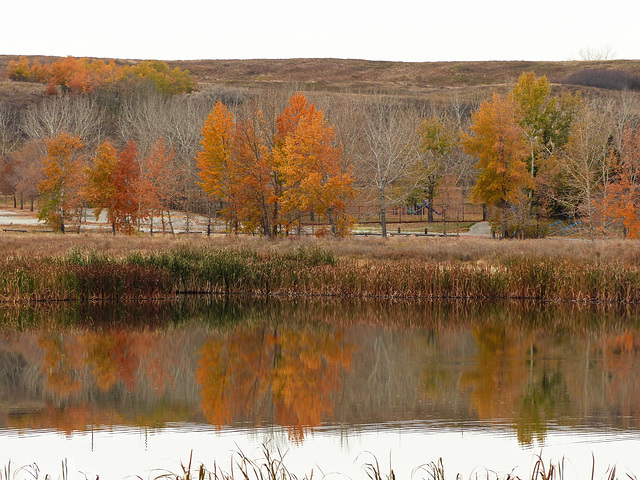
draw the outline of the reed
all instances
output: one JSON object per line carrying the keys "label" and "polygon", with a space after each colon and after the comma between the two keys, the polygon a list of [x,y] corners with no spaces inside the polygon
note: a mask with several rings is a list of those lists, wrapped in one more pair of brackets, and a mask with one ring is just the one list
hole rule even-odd
{"label": "reed", "polygon": [[[610,259],[594,246],[578,246],[576,254],[540,251],[535,243],[511,243],[511,248],[496,252],[475,253],[469,248],[463,256],[463,247],[476,244],[463,242],[457,248],[457,257],[449,254],[428,255],[406,254],[405,250],[415,242],[400,242],[396,247],[391,243],[385,256],[378,250],[377,242],[371,243],[370,255],[364,255],[361,246],[357,252],[352,243],[300,241],[274,242],[245,240],[234,243],[180,242],[165,248],[129,249],[119,253],[74,245],[60,254],[14,255],[0,259],[0,299],[5,301],[98,300],[153,299],[173,297],[180,294],[246,294],[274,296],[326,296],[405,299],[467,298],[476,299],[530,299],[542,301],[571,301],[617,303],[640,303],[640,264],[623,242],[619,260]],[[583,248],[594,256],[578,252]],[[510,242],[493,242],[500,246]]]}
{"label": "reed", "polygon": [[[285,464],[285,454],[279,449],[273,452],[263,444],[262,458],[252,459],[239,450],[230,461],[231,468],[226,471],[215,462],[211,471],[202,464],[194,465],[192,451],[187,463],[180,462],[180,472],[176,473],[168,470],[155,469],[148,474],[148,480],[237,480],[313,480],[314,470],[301,475],[290,470]],[[505,475],[484,467],[478,468],[470,475],[469,479],[496,480],[571,480],[566,476],[565,459],[556,462],[550,461],[546,463],[538,455],[530,472],[522,477],[515,474],[513,470]],[[447,480],[442,458],[416,467],[411,472],[411,478],[415,480]],[[13,470],[12,464],[10,460],[0,472],[0,480],[13,480],[26,478],[38,480],[42,473],[36,462]],[[363,464],[362,469],[368,480],[396,480],[396,474],[390,466],[388,473],[381,467],[376,457],[370,454],[374,459]],[[617,468],[614,464],[608,467],[603,475],[596,477],[605,480],[638,480],[635,475],[627,472],[620,478]],[[68,479],[70,474],[66,458],[61,463],[61,475],[57,478]],[[594,456],[591,468],[591,480],[596,480]],[[47,473],[42,477],[46,480],[53,478]],[[458,473],[454,478],[459,480],[463,477]],[[132,478],[144,479],[139,474]],[[89,478],[83,472],[79,472],[85,478]],[[326,476],[320,471],[320,477]],[[344,478],[351,478],[343,474]]]}

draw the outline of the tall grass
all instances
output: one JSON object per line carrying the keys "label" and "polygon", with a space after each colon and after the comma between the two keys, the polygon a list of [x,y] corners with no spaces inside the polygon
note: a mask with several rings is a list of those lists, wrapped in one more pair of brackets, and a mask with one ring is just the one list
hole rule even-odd
{"label": "tall grass", "polygon": [[[529,299],[548,301],[566,301],[640,303],[640,261],[635,261],[635,252],[620,248],[620,260],[613,260],[595,247],[579,245],[562,255],[555,251],[543,253],[537,243],[510,243],[512,250],[499,247],[493,252],[485,251],[485,244],[458,242],[426,244],[440,249],[437,258],[427,252],[425,245],[413,243],[388,244],[384,255],[377,243],[369,244],[370,249],[352,244],[300,242],[276,243],[247,241],[235,244],[179,243],[163,249],[131,249],[118,253],[74,246],[57,255],[16,255],[0,259],[0,299],[5,301],[154,299],[171,297],[181,294],[227,294],[318,296],[412,299],[416,298]],[[420,253],[407,254],[413,245]],[[506,245],[510,242],[494,242],[493,245]]]}

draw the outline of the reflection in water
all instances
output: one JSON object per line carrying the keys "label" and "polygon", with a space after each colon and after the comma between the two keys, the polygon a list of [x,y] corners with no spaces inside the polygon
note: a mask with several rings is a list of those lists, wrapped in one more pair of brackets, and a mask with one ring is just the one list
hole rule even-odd
{"label": "reflection in water", "polygon": [[444,304],[302,302],[209,299],[144,305],[92,306],[49,306],[45,309],[8,307],[0,311],[4,328],[0,342],[0,427],[24,429],[52,428],[65,433],[119,425],[155,427],[178,423],[210,424],[217,428],[283,426],[290,440],[299,443],[319,425],[358,435],[370,425],[404,425],[428,420],[465,428],[507,425],[523,446],[543,444],[552,430],[560,427],[638,429],[640,416],[640,339],[637,334],[637,313],[627,310],[614,312],[576,305],[566,308],[539,305],[458,303]]}
{"label": "reflection in water", "polygon": [[340,389],[340,373],[349,368],[352,348],[350,342],[344,342],[341,329],[301,329],[288,326],[264,325],[250,328],[242,327],[221,335],[212,335],[202,349],[196,373],[196,378],[201,389],[202,409],[209,423],[218,426],[228,425],[241,420],[250,420],[253,425],[262,424],[264,420],[284,426],[288,429],[291,438],[301,442],[306,431],[320,425],[323,419],[331,418],[333,414],[333,394]]}

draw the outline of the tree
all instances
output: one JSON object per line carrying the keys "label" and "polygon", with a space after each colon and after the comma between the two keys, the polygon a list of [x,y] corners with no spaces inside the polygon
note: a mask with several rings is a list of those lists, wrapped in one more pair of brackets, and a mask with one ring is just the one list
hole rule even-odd
{"label": "tree", "polygon": [[527,173],[526,162],[529,151],[524,132],[520,125],[516,106],[511,98],[494,94],[492,101],[484,101],[478,110],[472,114],[473,123],[470,128],[473,135],[462,133],[462,139],[464,150],[478,159],[476,166],[479,172],[476,185],[472,192],[472,201],[502,209],[502,235],[506,237],[507,229],[506,217],[508,206],[521,202],[524,188],[533,188],[533,183]]}
{"label": "tree", "polygon": [[202,188],[212,199],[224,202],[223,215],[235,228],[251,232],[260,231],[267,236],[275,235],[281,225],[287,231],[303,212],[311,210],[326,217],[334,235],[344,235],[348,229],[349,221],[345,213],[345,203],[353,194],[350,174],[342,166],[340,149],[333,144],[333,130],[326,122],[322,113],[299,92],[290,98],[289,105],[276,119],[277,130],[273,136],[259,106],[254,104],[244,110],[244,118],[237,121],[224,104],[218,102],[203,126],[201,148],[196,158]]}
{"label": "tree", "polygon": [[[379,97],[365,107],[365,119],[364,134],[367,147],[365,155],[362,160],[370,185],[375,189],[380,212],[382,234],[385,238],[387,234],[386,219],[386,211],[389,204],[401,198],[402,194],[392,196],[390,189],[408,179],[414,171],[417,158],[416,143],[417,129],[415,113],[391,101]],[[408,193],[413,189],[413,185],[403,190]]]}
{"label": "tree", "polygon": [[43,197],[43,205],[39,213],[38,218],[45,221],[49,225],[65,233],[66,223],[75,219],[80,220],[82,207],[82,191],[84,168],[84,162],[82,154],[83,143],[79,138],[63,133],[46,141],[47,154],[43,161],[45,179],[41,181],[38,187],[39,191]]}
{"label": "tree", "polygon": [[604,178],[601,186],[602,198],[596,202],[603,217],[602,230],[606,233],[609,218],[614,222],[620,221],[624,229],[625,238],[640,238],[640,190],[637,185],[640,178],[640,129],[628,129],[624,132],[622,141],[617,151],[611,151],[607,157],[607,167],[612,172]]}
{"label": "tree", "polygon": [[103,210],[107,209],[107,217],[112,227],[112,232],[121,231],[132,233],[140,215],[139,206],[139,167],[136,161],[137,148],[135,142],[129,142],[119,154],[110,141],[106,141],[99,145],[91,167],[87,171],[87,197],[95,209],[95,215],[97,220]]}
{"label": "tree", "polygon": [[536,205],[550,207],[553,203],[550,199],[548,188],[548,181],[553,169],[553,162],[547,161],[550,157],[561,150],[568,143],[571,124],[577,113],[581,101],[580,97],[570,94],[564,94],[559,97],[551,97],[551,86],[546,77],[536,78],[533,73],[523,73],[511,93],[513,99],[517,106],[520,119],[520,124],[523,128],[529,145],[530,162],[528,167],[530,173],[536,184],[536,190],[528,192],[532,200],[531,209]]}
{"label": "tree", "polygon": [[238,203],[238,217],[247,231],[254,231],[261,229],[264,236],[272,236],[276,234],[279,220],[276,206],[278,201],[276,194],[278,187],[273,154],[268,145],[267,133],[263,123],[262,112],[258,110],[254,112],[245,119],[237,122],[233,142],[233,156],[230,164],[231,174],[234,181],[234,195]]}
{"label": "tree", "polygon": [[57,97],[48,99],[30,107],[25,111],[21,124],[21,128],[30,139],[35,140],[58,136],[63,132],[83,139],[84,143],[92,147],[104,137],[105,121],[105,113],[94,98],[80,97]]}
{"label": "tree", "polygon": [[0,105],[0,156],[8,153],[14,149],[18,143],[20,136],[17,120],[17,113],[14,108],[3,102]]}
{"label": "tree", "polygon": [[39,140],[37,141],[28,141],[19,149],[9,154],[5,155],[5,169],[2,176],[4,181],[0,183],[0,190],[14,193],[14,204],[16,204],[16,197],[20,197],[20,208],[23,208],[24,197],[29,198],[31,211],[34,211],[34,200],[38,195],[38,185],[44,178],[42,159],[46,152],[46,146],[44,141]]}
{"label": "tree", "polygon": [[612,128],[609,120],[597,103],[583,105],[577,119],[573,122],[568,143],[559,154],[556,160],[558,164],[554,187],[555,199],[575,221],[582,219],[592,239],[596,226],[594,221],[597,211],[594,201],[602,184],[608,184],[609,169],[605,160],[611,149]]}
{"label": "tree", "polygon": [[164,212],[167,212],[169,224],[173,234],[173,226],[171,218],[171,206],[177,197],[178,187],[178,178],[173,167],[173,161],[175,154],[174,149],[168,148],[165,144],[164,139],[160,138],[152,148],[150,153],[145,159],[145,164],[146,172],[140,183],[141,195],[144,199],[146,210],[150,219],[151,227],[151,234],[153,234],[153,223],[154,215],[160,214],[162,218],[162,224],[163,234],[165,231]]}
{"label": "tree", "polygon": [[321,110],[318,110],[299,92],[290,98],[290,105],[278,119],[278,137],[275,163],[281,177],[283,190],[280,196],[284,213],[311,211],[328,219],[333,236],[341,236],[347,233],[350,221],[345,212],[346,203],[356,194],[352,187],[353,180],[348,169],[343,168],[342,152],[334,143],[334,128],[328,125]]}
{"label": "tree", "polygon": [[229,165],[232,153],[235,125],[234,116],[222,102],[218,101],[202,127],[201,150],[197,152],[196,161],[201,182],[199,184],[210,197],[223,203],[224,207],[222,211],[224,217],[237,226],[237,204],[233,195],[233,183],[230,175],[231,171]]}
{"label": "tree", "polygon": [[455,134],[442,121],[439,117],[434,115],[430,118],[422,121],[419,128],[420,141],[419,156],[420,161],[419,166],[419,174],[423,182],[427,203],[427,216],[429,224],[434,221],[433,215],[434,199],[436,195],[437,188],[446,169],[445,158],[451,154],[457,139]]}

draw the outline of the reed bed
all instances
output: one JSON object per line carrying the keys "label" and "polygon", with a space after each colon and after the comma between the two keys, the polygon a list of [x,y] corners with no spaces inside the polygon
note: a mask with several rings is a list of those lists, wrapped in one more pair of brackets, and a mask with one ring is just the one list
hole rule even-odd
{"label": "reed bed", "polygon": [[364,298],[418,299],[458,298],[481,299],[529,299],[545,301],[568,301],[622,303],[640,303],[640,263],[633,260],[635,253],[624,244],[618,253],[622,259],[614,260],[594,245],[577,246],[573,254],[560,255],[557,249],[540,249],[537,243],[492,242],[494,246],[511,243],[511,249],[489,252],[474,252],[463,247],[477,244],[454,241],[442,247],[452,251],[446,256],[441,248],[439,255],[410,255],[403,253],[416,242],[387,245],[388,252],[384,256],[375,242],[368,251],[337,242],[271,242],[250,240],[234,243],[179,242],[166,248],[147,248],[106,251],[75,245],[60,254],[14,255],[0,259],[0,300],[7,302],[78,300],[160,299],[186,294],[245,294],[269,296],[322,296]]}

